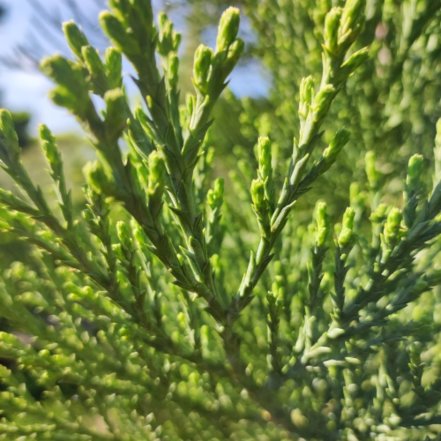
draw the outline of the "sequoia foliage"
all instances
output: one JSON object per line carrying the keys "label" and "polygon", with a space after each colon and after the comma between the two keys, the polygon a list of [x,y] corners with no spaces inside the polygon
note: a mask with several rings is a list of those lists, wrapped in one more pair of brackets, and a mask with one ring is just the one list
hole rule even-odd
{"label": "sequoia foliage", "polygon": [[[0,333],[0,439],[75,440],[415,440],[438,439],[441,432],[440,327],[441,139],[440,107],[441,2],[432,0],[399,2],[367,0],[325,1],[244,0],[241,5],[256,35],[246,55],[259,56],[273,79],[269,96],[260,99],[221,95],[246,46],[239,36],[239,9],[230,6],[221,16],[214,49],[202,44],[195,51],[192,75],[193,92],[180,95],[180,36],[164,12],[155,21],[150,0],[109,0],[109,10],[100,14],[100,24],[112,45],[102,54],[94,48],[74,21],[63,24],[72,59],[57,54],[42,60],[42,69],[55,83],[51,99],[74,114],[83,126],[97,155],[85,168],[84,207],[74,207],[56,140],[44,124],[40,129],[41,146],[55,190],[51,193],[34,183],[20,160],[20,151],[10,112],[0,111],[0,162],[17,185],[17,192],[0,191],[0,228],[31,245],[31,253],[0,273],[0,315],[9,329]],[[127,81],[135,81],[140,96],[133,100],[125,91]],[[132,64],[134,75],[123,75],[123,56]]]}

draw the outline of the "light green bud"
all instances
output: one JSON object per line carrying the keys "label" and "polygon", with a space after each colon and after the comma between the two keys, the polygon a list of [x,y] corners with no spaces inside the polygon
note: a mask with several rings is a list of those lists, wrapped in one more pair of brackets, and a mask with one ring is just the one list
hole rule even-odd
{"label": "light green bud", "polygon": [[328,53],[333,54],[337,53],[338,47],[338,30],[340,25],[340,21],[342,13],[342,9],[338,7],[333,7],[327,14],[325,19],[324,34],[324,46]]}
{"label": "light green bud", "polygon": [[207,194],[207,202],[209,207],[213,210],[220,208],[223,202],[224,188],[224,180],[219,178],[214,183],[213,189],[210,189]]}
{"label": "light green bud", "polygon": [[323,364],[325,367],[330,368],[344,366],[346,361],[334,359],[324,360]]}
{"label": "light green bud", "polygon": [[315,121],[320,121],[324,116],[327,112],[333,98],[337,92],[333,85],[327,84],[321,87],[319,91],[314,98],[312,106],[312,110],[314,113],[314,117]]}
{"label": "light green bud", "polygon": [[162,195],[163,190],[165,185],[165,175],[166,171],[163,156],[156,150],[149,154],[148,159],[149,176],[148,177],[148,192],[149,196]]}
{"label": "light green bud", "polygon": [[172,84],[176,86],[178,82],[179,63],[179,59],[177,55],[173,53],[170,57],[168,73],[168,76],[171,83]]}
{"label": "light green bud", "polygon": [[337,327],[333,327],[327,332],[327,336],[331,339],[336,339],[338,338],[345,333],[345,330],[341,328]]}
{"label": "light green bud", "polygon": [[359,205],[364,195],[361,191],[361,190],[360,186],[358,182],[353,182],[350,184],[349,191],[349,197],[350,205],[352,206]]}
{"label": "light green bud", "polygon": [[195,108],[196,103],[195,100],[195,96],[191,94],[187,94],[185,98],[185,108],[186,110],[188,115],[192,115]]}
{"label": "light green bud", "polygon": [[164,11],[160,11],[158,15],[158,20],[159,26],[161,29],[166,27],[166,25],[170,22],[168,17],[166,13]]}
{"label": "light green bud", "polygon": [[64,22],[62,26],[67,42],[69,46],[72,51],[78,58],[82,59],[82,47],[89,45],[87,38],[83,32],[82,32],[74,21],[70,20],[71,21]]}
{"label": "light green bud", "polygon": [[82,50],[82,54],[84,62],[91,76],[95,92],[103,96],[108,88],[108,83],[104,65],[99,55],[97,50],[91,46],[83,46]]}
{"label": "light green bud", "polygon": [[352,207],[348,207],[345,211],[343,217],[341,230],[337,240],[339,246],[343,248],[351,244],[354,234],[353,230],[354,228],[354,224],[355,212]]}
{"label": "light green bud", "polygon": [[172,43],[174,51],[178,51],[181,41],[182,37],[180,33],[175,32],[173,35],[173,39]]}
{"label": "light green bud", "polygon": [[216,273],[214,274],[219,274],[221,273],[223,268],[222,265],[222,261],[219,255],[220,254],[213,254],[210,258],[210,262],[214,272]]}
{"label": "light green bud", "polygon": [[86,65],[89,71],[93,75],[104,75],[104,66],[100,57],[97,50],[91,46],[83,46],[81,51]]}
{"label": "light green bud", "polygon": [[209,81],[209,74],[212,62],[213,53],[211,49],[201,43],[198,47],[195,53],[193,71],[193,77],[195,86],[202,92],[206,94],[207,90]]}
{"label": "light green bud", "polygon": [[127,31],[124,25],[118,18],[108,11],[102,11],[99,16],[99,21],[102,28],[117,48],[122,52],[126,54],[128,58],[132,58],[138,54],[139,50],[137,43],[127,34]]}
{"label": "light green bud", "polygon": [[387,215],[387,205],[383,203],[380,203],[376,208],[374,212],[371,213],[370,220],[374,223],[379,223],[383,222]]}
{"label": "light green bud", "polygon": [[333,139],[327,148],[323,151],[323,159],[335,159],[343,148],[346,145],[350,138],[350,132],[345,129],[339,129],[336,133]]}
{"label": "light green bud", "polygon": [[422,176],[424,169],[424,157],[419,154],[415,154],[409,159],[408,166],[408,170],[406,180],[406,184],[408,192],[413,192],[417,191],[421,189],[422,182]]}
{"label": "light green bud", "polygon": [[270,139],[266,136],[262,136],[258,138],[257,150],[257,154],[259,166],[259,171],[262,179],[265,179],[271,176],[272,171],[271,158],[271,143]]}
{"label": "light green bud", "polygon": [[226,51],[229,47],[235,40],[237,36],[239,28],[240,20],[240,12],[238,8],[233,7],[229,7],[223,13],[219,23],[218,32],[216,43],[216,51],[219,52]]}
{"label": "light green bud", "polygon": [[361,18],[364,14],[365,4],[365,0],[347,0],[342,13],[339,30],[339,45],[343,44],[348,45],[352,43],[357,34],[357,31],[361,24]]}
{"label": "light green bud", "polygon": [[308,114],[311,107],[312,102],[314,94],[314,81],[312,76],[302,78],[300,85],[299,104],[299,115],[302,119],[306,119]]}
{"label": "light green bud", "polygon": [[0,161],[4,161],[6,163],[11,163],[19,160],[20,151],[17,134],[15,130],[12,116],[10,112],[4,109],[0,109]]}
{"label": "light green bud", "polygon": [[168,17],[164,12],[160,12],[158,19],[160,32],[157,44],[157,48],[159,53],[163,56],[167,56],[171,52],[175,50],[174,46],[174,39],[173,37],[175,33],[173,28],[173,24]]}
{"label": "light green bud", "polygon": [[55,139],[47,126],[42,124],[39,128],[39,135],[42,142],[42,148],[49,163],[51,167],[59,176],[62,172],[62,162],[60,154],[56,146]]}
{"label": "light green bud", "polygon": [[354,53],[343,63],[342,68],[347,70],[348,75],[353,72],[369,58],[369,51],[367,47],[366,47],[359,50]]}
{"label": "light green bud", "polygon": [[321,201],[318,201],[315,208],[315,216],[316,228],[316,237],[315,239],[317,247],[323,247],[329,235],[330,229],[330,225],[329,218],[327,210],[327,206],[325,202]]}
{"label": "light green bud", "polygon": [[226,62],[227,69],[230,70],[234,67],[237,62],[242,54],[244,49],[244,41],[241,39],[236,39],[229,47]]}
{"label": "light green bud", "polygon": [[370,187],[375,191],[378,187],[380,182],[380,175],[376,167],[376,157],[374,151],[368,151],[365,156],[365,170]]}
{"label": "light green bud", "polygon": [[359,358],[347,356],[346,358],[345,356],[345,361],[349,363],[349,364],[356,365],[360,365],[361,363],[360,359]]}
{"label": "light green bud", "polygon": [[89,86],[88,81],[84,74],[82,66],[69,60],[59,55],[47,57],[41,62],[41,68],[43,72],[55,81],[59,86],[54,89],[51,93],[51,97],[56,104],[69,109],[76,115],[83,119],[85,116],[89,102]]}
{"label": "light green bud", "polygon": [[109,84],[109,88],[113,88],[120,87],[122,82],[122,55],[116,48],[111,47],[106,50],[104,54],[105,68],[106,73]]}
{"label": "light green bud", "polygon": [[129,114],[129,110],[125,94],[121,88],[117,88],[108,91],[105,93],[104,98],[106,105],[105,117],[107,130],[109,135],[114,138],[119,138],[123,129],[125,128]]}
{"label": "light green bud", "polygon": [[307,427],[310,422],[308,418],[304,415],[300,409],[297,408],[290,411],[290,418],[295,427],[303,428]]}
{"label": "light green bud", "polygon": [[71,61],[60,55],[56,55],[47,57],[42,60],[41,65],[42,70],[58,84],[65,86],[75,91],[76,95],[80,92],[80,88],[86,87],[86,81],[81,66]]}
{"label": "light green bud", "polygon": [[259,212],[265,209],[266,209],[265,191],[265,187],[264,182],[260,179],[254,179],[251,184],[251,196],[253,204],[257,212]]}
{"label": "light green bud", "polygon": [[401,211],[397,208],[393,208],[389,213],[387,217],[386,223],[384,229],[384,239],[386,244],[390,245],[394,245],[399,236],[402,219],[402,215]]}

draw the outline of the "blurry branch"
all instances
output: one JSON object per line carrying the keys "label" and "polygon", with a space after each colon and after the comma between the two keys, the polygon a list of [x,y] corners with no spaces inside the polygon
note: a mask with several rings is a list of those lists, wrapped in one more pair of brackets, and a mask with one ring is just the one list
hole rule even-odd
{"label": "blurry branch", "polygon": [[[59,51],[68,54],[67,48],[62,31],[62,21],[73,19],[88,36],[90,42],[94,47],[101,49],[107,46],[108,41],[102,33],[97,20],[99,12],[107,8],[107,0],[90,0],[86,2],[78,0],[64,0],[56,2],[48,2],[44,0],[26,0],[32,12],[28,30],[21,43],[17,44],[9,54],[0,56],[0,64],[9,68],[27,70],[38,69],[40,60],[45,56],[55,51]],[[188,36],[193,39],[194,43],[187,44],[186,51],[190,54],[187,61],[192,64],[192,55],[202,32],[209,26],[213,26],[213,17],[218,15],[226,5],[233,4],[238,5],[241,1],[213,1],[206,3],[199,0],[157,0],[156,5],[167,14],[178,10],[183,11],[186,6],[190,8],[185,14]],[[8,6],[0,4],[0,18],[8,20]]]}
{"label": "blurry branch", "polygon": [[106,40],[99,27],[97,19],[99,11],[106,9],[107,4],[106,0],[90,0],[86,2],[80,2],[76,0],[67,0],[56,2],[49,2],[41,0],[26,0],[32,12],[29,28],[22,43],[17,44],[15,48],[8,54],[0,56],[0,64],[9,68],[29,70],[38,69],[40,59],[49,53],[56,51],[67,52],[67,47],[64,40],[61,28],[62,22],[68,19],[74,19],[87,33],[92,44],[98,48],[103,48],[106,44]]}

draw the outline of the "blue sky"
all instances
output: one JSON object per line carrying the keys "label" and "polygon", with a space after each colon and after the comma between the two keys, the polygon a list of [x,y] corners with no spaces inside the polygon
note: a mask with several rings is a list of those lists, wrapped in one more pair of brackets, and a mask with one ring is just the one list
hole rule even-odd
{"label": "blue sky", "polygon": [[[2,102],[2,106],[18,111],[23,110],[29,111],[32,115],[31,131],[35,132],[36,128],[40,122],[44,122],[55,132],[61,132],[77,130],[78,126],[73,118],[68,112],[53,105],[47,96],[52,83],[34,69],[13,69],[2,66],[0,70],[0,87]],[[33,18],[33,12],[30,4],[35,0],[0,0],[0,3],[8,7],[8,14],[5,20],[0,25],[0,40],[2,44],[0,48],[0,56],[8,55],[17,44],[25,44],[32,49],[32,40],[28,36],[33,33],[38,33]],[[264,94],[267,88],[267,83],[262,75],[262,70],[257,64],[253,63],[246,66],[239,67],[231,79],[230,87],[237,93],[243,95]],[[60,15],[63,20],[71,18],[63,6],[64,0],[42,0],[44,6]],[[90,9],[90,14],[96,15],[97,10],[93,7],[94,3],[90,0],[76,0],[77,4],[84,10]],[[57,44],[52,50],[65,50]]]}
{"label": "blue sky", "polygon": [[[40,122],[47,123],[55,132],[62,132],[76,129],[77,125],[74,119],[65,111],[53,105],[47,96],[51,86],[51,82],[34,69],[29,68],[25,70],[13,69],[1,66],[0,75],[0,87],[3,106],[17,111],[24,110],[31,112],[32,116],[32,128],[34,132]],[[0,38],[3,43],[0,52],[2,56],[11,54],[11,48],[18,44],[23,44],[29,33],[32,20],[32,10],[28,0],[1,0],[8,8],[8,14],[0,27]],[[46,3],[61,3],[54,0],[46,0]]]}

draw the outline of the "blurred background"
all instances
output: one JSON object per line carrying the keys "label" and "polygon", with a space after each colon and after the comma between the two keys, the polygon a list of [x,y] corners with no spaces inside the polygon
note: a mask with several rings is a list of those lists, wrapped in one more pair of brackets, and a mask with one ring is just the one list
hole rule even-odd
{"label": "blurred background", "polygon": [[[55,133],[75,132],[79,129],[73,117],[67,112],[53,105],[47,96],[52,84],[38,70],[39,61],[45,56],[57,52],[69,54],[61,29],[62,21],[73,19],[80,24],[96,47],[105,48],[108,43],[98,26],[97,18],[100,10],[106,9],[106,0],[0,0],[0,38],[3,43],[0,49],[0,100],[2,106],[17,112],[28,112],[29,119],[28,134],[34,134],[40,122],[48,124]],[[194,2],[182,0],[166,1],[156,0],[154,4],[157,10],[166,10],[172,17],[179,31],[193,37],[184,39],[188,46],[182,51],[190,53],[201,37],[204,42],[214,43],[215,35],[214,23],[218,17],[216,2],[208,2],[212,6],[207,8],[204,14],[195,13],[197,8],[192,7]],[[232,90],[241,95],[258,95],[265,94],[268,88],[267,79],[262,70],[262,66],[254,62],[241,67],[235,72],[230,84]],[[242,33],[249,39],[252,35],[246,23],[242,27]]]}
{"label": "blurred background", "polygon": [[[47,93],[50,88],[50,83],[44,76],[39,73],[38,60],[53,52],[66,52],[67,48],[63,40],[60,28],[62,21],[73,17],[77,12],[77,2],[49,0],[43,2],[24,0],[0,0],[0,36],[3,42],[0,52],[1,71],[0,75],[1,105],[15,111],[27,111],[30,118],[28,129],[34,135],[39,122],[44,121],[50,124],[56,132],[63,132],[77,129],[75,122],[67,113],[54,106],[47,97]],[[91,29],[96,36],[96,17],[100,1],[82,2],[81,11],[81,20],[86,27]]]}

